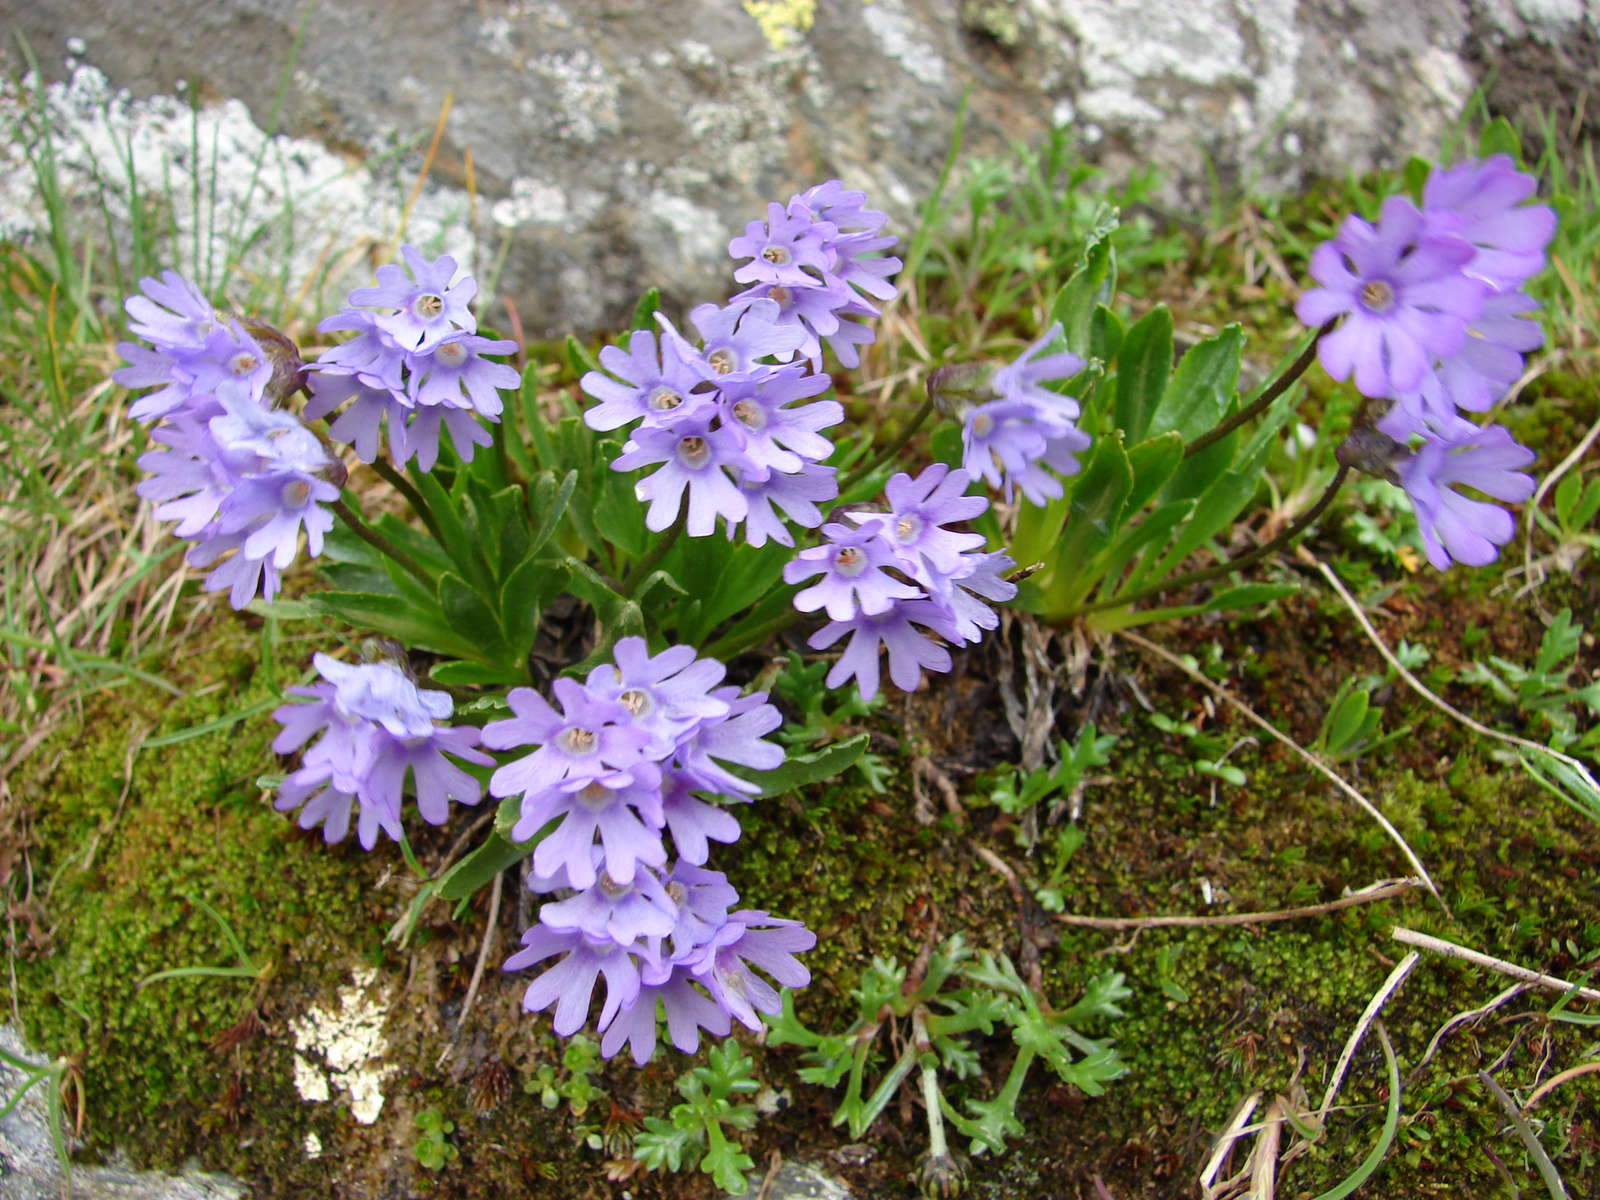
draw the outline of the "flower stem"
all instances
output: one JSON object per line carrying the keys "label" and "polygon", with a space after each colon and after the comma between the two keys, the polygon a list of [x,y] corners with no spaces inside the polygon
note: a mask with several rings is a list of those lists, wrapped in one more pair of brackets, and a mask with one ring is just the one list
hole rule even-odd
{"label": "flower stem", "polygon": [[1188,587],[1240,571],[1286,547],[1303,533],[1321,516],[1343,484],[1349,473],[1349,468],[1341,466],[1324,492],[1313,506],[1289,527],[1268,542],[1238,557],[1205,569],[1170,578],[1137,591],[1132,594],[1077,607],[1064,614],[1060,619],[1068,620],[1108,609],[1126,607],[1159,594]]}
{"label": "flower stem", "polygon": [[435,581],[424,568],[408,554],[368,524],[345,504],[341,498],[332,502],[331,507],[335,513],[355,535],[388,557],[420,582],[427,593],[433,594],[437,586]]}
{"label": "flower stem", "polygon": [[379,457],[371,465],[375,472],[398,491],[399,491],[442,548],[447,544],[440,527],[426,500],[415,486],[391,465]]}
{"label": "flower stem", "polygon": [[1256,399],[1206,433],[1199,436],[1185,446],[1183,458],[1187,459],[1207,448],[1238,428],[1259,416],[1303,374],[1315,359],[1319,340],[1334,328],[1338,319],[1334,318],[1322,326],[1311,335],[1297,356],[1285,370],[1264,389]]}
{"label": "flower stem", "polygon": [[891,461],[916,433],[934,409],[934,402],[931,394],[924,402],[901,432],[881,451],[866,464],[853,470],[840,484],[841,493],[862,480],[885,463]]}
{"label": "flower stem", "polygon": [[942,1111],[940,1106],[935,1064],[931,1061],[925,1061],[921,1068],[921,1087],[926,1111],[929,1137],[929,1156],[938,1159],[948,1157],[949,1152],[946,1138]]}
{"label": "flower stem", "polygon": [[646,551],[624,577],[621,584],[621,596],[631,599],[639,587],[673,547],[686,526],[688,512],[686,503],[679,516],[650,549]]}

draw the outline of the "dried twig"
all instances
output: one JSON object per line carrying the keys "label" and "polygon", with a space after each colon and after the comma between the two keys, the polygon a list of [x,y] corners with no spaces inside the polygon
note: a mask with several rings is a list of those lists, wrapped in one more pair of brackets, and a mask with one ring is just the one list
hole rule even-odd
{"label": "dried twig", "polygon": [[770,1152],[768,1169],[754,1200],[767,1200],[768,1196],[782,1163],[782,1157],[780,1152],[775,1149]]}
{"label": "dried twig", "polygon": [[1590,1061],[1561,1072],[1537,1088],[1522,1107],[1522,1112],[1526,1113],[1550,1092],[1569,1080],[1600,1070],[1600,1061]]}
{"label": "dried twig", "polygon": [[1459,1013],[1451,1018],[1438,1030],[1430,1041],[1425,1053],[1406,1080],[1408,1086],[1433,1057],[1446,1034],[1457,1025],[1485,1016],[1527,989],[1529,984],[1518,983],[1505,990],[1484,1006]]}
{"label": "dried twig", "polygon": [[460,1037],[471,1011],[483,977],[486,961],[495,940],[503,887],[504,872],[498,872],[494,878],[485,932],[467,994],[457,1021],[452,1044],[447,1045],[439,1060],[441,1066],[453,1048],[454,1040]]}
{"label": "dried twig", "polygon": [[1055,920],[1071,925],[1114,930],[1162,927],[1194,927],[1243,925],[1288,920],[1324,914],[1401,895],[1421,885],[1418,881],[1404,880],[1367,889],[1324,904],[1283,910],[1230,914],[1206,917],[1188,916],[1165,916],[1130,918],[1108,918],[1084,916],[1073,914],[1056,914]]}
{"label": "dried twig", "polygon": [[1341,1054],[1317,1112],[1318,1120],[1325,1119],[1333,1104],[1361,1039],[1383,1006],[1404,981],[1421,957],[1415,952],[1410,952],[1398,963],[1382,986],[1369,1002],[1357,1023]]}
{"label": "dried twig", "polygon": [[1600,991],[1582,986],[1517,965],[1447,941],[1396,926],[1391,935],[1394,940],[1481,966],[1545,989],[1562,993],[1570,992],[1577,997],[1590,1000],[1600,1000]]}
{"label": "dried twig", "polygon": [[1400,833],[1375,805],[1316,756],[1261,717],[1225,689],[1166,649],[1128,630],[1122,630],[1118,635],[1175,666],[1273,737],[1290,748],[1338,787],[1381,826],[1393,842],[1398,846],[1425,886],[1448,915],[1450,910],[1425,868]]}

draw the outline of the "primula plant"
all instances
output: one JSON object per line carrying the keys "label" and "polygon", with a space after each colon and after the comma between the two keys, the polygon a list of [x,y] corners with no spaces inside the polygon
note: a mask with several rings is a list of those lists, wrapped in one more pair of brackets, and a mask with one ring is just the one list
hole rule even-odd
{"label": "primula plant", "polygon": [[[1295,310],[1311,333],[1259,387],[1239,395],[1243,332],[1232,325],[1175,357],[1171,314],[1157,305],[1127,328],[1114,311],[1116,213],[1101,211],[1071,275],[1042,311],[1037,337],[1009,362],[949,361],[927,372],[925,401],[881,447],[875,422],[849,433],[831,373],[857,367],[900,266],[885,215],[835,180],[774,203],[729,244],[739,293],[672,321],[647,291],[630,332],[595,355],[570,338],[566,355],[587,405],[538,395],[539,364],[506,365],[517,344],[479,331],[473,277],[408,245],[321,327],[315,350],[254,319],[222,313],[189,281],[169,270],[126,301],[132,336],[115,380],[140,392],[129,412],[151,428],[139,491],[191,546],[187,561],[235,606],[282,619],[318,616],[376,636],[362,662],[316,653],[312,681],[276,712],[279,754],[300,754],[274,801],[303,827],[375,852],[386,837],[412,862],[407,822],[446,823],[456,805],[498,805],[485,840],[417,897],[464,900],[517,864],[542,907],[504,969],[537,969],[523,1002],[568,1037],[592,1024],[603,1056],[654,1057],[659,1023],[682,1053],[742,1025],[809,1048],[813,1082],[850,1082],[839,1116],[858,1137],[915,1071],[930,1124],[929,1179],[954,1171],[943,1122],[994,1153],[1020,1131],[1013,1107],[1034,1058],[1092,1094],[1123,1070],[1110,1046],[1075,1032],[1079,1020],[1115,1015],[1121,977],[1102,976],[1074,1008],[1055,1013],[1000,957],[973,963],[958,940],[932,956],[920,981],[879,963],[862,977],[860,1021],[840,1036],[806,1032],[778,990],[804,987],[815,935],[791,919],[742,906],[712,852],[740,838],[739,807],[840,773],[862,758],[867,734],[825,744],[891,685],[908,693],[1000,625],[999,605],[1102,632],[1198,612],[1259,606],[1294,589],[1245,579],[1244,570],[1307,532],[1354,470],[1397,484],[1411,501],[1432,566],[1488,564],[1513,534],[1507,504],[1530,496],[1532,454],[1477,414],[1492,413],[1542,336],[1522,284],[1541,267],[1555,217],[1505,154],[1429,172],[1414,196],[1390,196],[1374,224],[1353,216],[1310,257],[1313,281]],[[1298,382],[1315,361],[1362,394],[1327,489],[1263,545],[1229,560],[1219,538],[1260,492],[1268,456],[1305,392]],[[719,1131],[746,1112],[705,1080],[683,1089],[689,1112],[641,1139],[663,1163],[703,1149],[709,1169],[730,1188],[749,1164]],[[1071,795],[1112,744],[1088,726],[1060,763],[1006,779],[994,799],[1013,811]],[[784,693],[801,698],[803,726],[783,732],[781,712],[730,663],[791,630],[817,655],[808,666],[792,640]],[[952,1105],[938,1079],[978,1073],[966,1035],[1009,1030],[1018,1054],[996,1094]],[[864,1093],[880,1030],[890,1016],[911,1022],[893,1068]],[[303,545],[324,582],[278,598]]]}

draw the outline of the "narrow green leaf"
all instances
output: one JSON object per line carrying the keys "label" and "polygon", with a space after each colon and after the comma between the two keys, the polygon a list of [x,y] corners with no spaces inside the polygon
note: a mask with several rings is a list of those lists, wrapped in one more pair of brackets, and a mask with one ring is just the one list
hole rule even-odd
{"label": "narrow green leaf", "polygon": [[307,598],[306,603],[359,629],[370,629],[389,636],[408,646],[458,658],[477,658],[480,652],[475,643],[464,638],[451,629],[436,606],[426,609],[399,595],[383,595],[371,593],[321,592]]}
{"label": "narrow green leaf", "polygon": [[154,749],[176,744],[226,729],[238,723],[268,711],[282,702],[281,698],[273,697],[215,719],[168,734],[143,740],[140,744],[140,749]]}
{"label": "narrow green leaf", "polygon": [[1478,152],[1480,159],[1502,153],[1509,155],[1514,161],[1520,163],[1521,159],[1521,147],[1520,138],[1516,130],[1504,116],[1499,116],[1485,126],[1480,135]]}
{"label": "narrow green leaf", "polygon": [[733,764],[726,764],[732,773],[761,786],[760,798],[767,798],[793,791],[802,786],[837,776],[854,764],[866,750],[870,740],[870,734],[862,733],[809,754],[791,756],[779,767],[764,772]]}
{"label": "narrow green leaf", "polygon": [[1398,1065],[1388,1036],[1381,1022],[1374,1022],[1373,1029],[1378,1035],[1385,1058],[1389,1078],[1386,1118],[1376,1145],[1355,1171],[1333,1188],[1317,1196],[1314,1200],[1344,1200],[1364,1184],[1379,1167],[1394,1141],[1399,1122],[1402,1086]]}
{"label": "narrow green leaf", "polygon": [[1088,337],[1088,353],[1090,358],[1106,363],[1116,359],[1123,345],[1126,333],[1123,323],[1115,312],[1103,304],[1097,304],[1091,316]]}
{"label": "narrow green leaf", "polygon": [[660,293],[658,288],[652,286],[644,292],[637,303],[632,317],[631,328],[635,330],[652,330],[656,328],[654,314],[660,307]]}
{"label": "narrow green leaf", "polygon": [[1241,326],[1234,324],[1190,348],[1179,361],[1163,394],[1149,427],[1151,436],[1176,430],[1187,443],[1216,426],[1228,408],[1237,385],[1244,340]]}
{"label": "narrow green leaf", "polygon": [[481,845],[453,866],[438,880],[437,895],[444,900],[463,900],[471,897],[480,889],[493,881],[494,877],[502,871],[520,862],[532,853],[537,844],[536,840],[520,845],[510,842],[497,833],[491,833]]}
{"label": "narrow green leaf", "polygon": [[429,672],[429,677],[443,684],[451,686],[485,686],[526,684],[528,680],[526,672],[519,668],[456,660],[447,660],[435,664]]}
{"label": "narrow green leaf", "polygon": [[477,592],[459,577],[447,573],[439,579],[438,603],[445,618],[456,633],[479,648],[475,656],[491,662],[504,662],[509,655],[495,613]]}
{"label": "narrow green leaf", "polygon": [[1129,513],[1136,513],[1170,478],[1181,461],[1184,443],[1182,436],[1175,431],[1168,431],[1132,446],[1127,452],[1134,483],[1125,504]]}
{"label": "narrow green leaf", "polygon": [[1172,318],[1169,309],[1163,304],[1155,307],[1128,330],[1117,358],[1116,392],[1113,409],[1115,426],[1123,431],[1125,442],[1130,445],[1142,441],[1160,404],[1173,370]]}
{"label": "narrow green leaf", "polygon": [[1103,204],[1085,238],[1083,257],[1052,306],[1051,319],[1063,325],[1068,350],[1080,356],[1088,355],[1090,325],[1095,306],[1109,302],[1115,287],[1116,275],[1111,237],[1118,224],[1115,209]]}
{"label": "narrow green leaf", "polygon": [[1099,577],[1090,570],[1092,560],[1110,545],[1121,525],[1127,497],[1133,486],[1132,471],[1119,434],[1114,433],[1098,441],[1094,454],[1074,486],[1062,536],[1050,550],[1043,589],[1047,589],[1050,611],[1062,611],[1078,603],[1095,587]]}
{"label": "narrow green leaf", "polygon": [[575,375],[581,377],[590,371],[601,372],[600,364],[588,349],[572,335],[568,334],[565,340],[565,350],[568,361]]}

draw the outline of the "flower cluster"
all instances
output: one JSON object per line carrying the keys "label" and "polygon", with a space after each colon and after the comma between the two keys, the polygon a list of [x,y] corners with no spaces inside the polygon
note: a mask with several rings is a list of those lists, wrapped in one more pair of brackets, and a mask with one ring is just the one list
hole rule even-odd
{"label": "flower cluster", "polygon": [[357,809],[357,835],[364,849],[372,849],[380,829],[398,842],[404,836],[400,822],[403,787],[408,770],[413,775],[417,809],[425,821],[437,825],[446,821],[450,801],[473,805],[482,797],[478,782],[445,754],[485,767],[494,761],[474,748],[480,742],[478,729],[435,724],[450,718],[454,706],[446,692],[419,689],[402,666],[382,661],[351,665],[318,653],[312,661],[325,682],[287,690],[312,702],[287,705],[274,711],[274,718],[284,727],[272,745],[277,754],[292,753],[321,731],[323,737],[302,756],[302,766],[283,781],[275,807],[282,812],[300,808],[299,826],[306,830],[322,824],[327,843],[341,841],[348,831],[353,804]]}
{"label": "flower cluster", "polygon": [[804,613],[824,609],[831,621],[810,638],[808,645],[823,650],[850,633],[849,645],[826,677],[826,686],[837,687],[853,677],[863,699],[870,699],[880,688],[880,647],[888,647],[890,679],[903,691],[915,691],[923,668],[943,673],[953,665],[948,650],[925,635],[924,629],[954,644],[976,643],[999,619],[985,601],[1009,601],[1018,589],[1002,575],[1015,564],[1003,553],[985,553],[983,536],[944,529],[944,525],[977,517],[988,508],[986,498],[965,496],[969,472],[935,463],[914,479],[901,472],[886,484],[887,511],[851,511],[845,514],[850,523],[830,523],[821,529],[827,543],[801,551],[785,568],[784,579],[791,584],[822,576],[795,596],[795,606]]}
{"label": "flower cluster", "polygon": [[1302,294],[1295,312],[1310,327],[1339,318],[1339,326],[1318,341],[1319,360],[1337,380],[1352,376],[1358,391],[1389,406],[1375,427],[1394,442],[1381,467],[1406,491],[1416,513],[1427,558],[1440,570],[1457,561],[1473,565],[1488,564],[1513,534],[1514,523],[1505,509],[1458,493],[1454,485],[1465,485],[1507,503],[1526,500],[1535,484],[1523,470],[1535,457],[1497,426],[1481,427],[1460,414],[1487,411],[1522,374],[1523,355],[1543,343],[1539,324],[1528,316],[1538,306],[1518,289],[1544,265],[1544,249],[1556,227],[1551,208],[1525,204],[1537,185],[1504,154],[1432,171],[1423,188],[1421,208],[1402,195],[1385,199],[1376,226],[1349,215],[1336,238],[1317,247],[1311,258],[1310,273],[1321,286]]}
{"label": "flower cluster", "polygon": [[187,554],[190,565],[210,569],[204,584],[209,590],[229,589],[232,606],[241,609],[259,592],[270,602],[279,588],[280,572],[294,560],[303,528],[311,556],[317,556],[334,516],[322,506],[337,500],[345,469],[292,412],[274,406],[302,385],[302,365],[294,345],[270,326],[220,317],[192,282],[169,270],[159,279],[142,279],[141,293],[126,300],[131,332],[151,344],[122,343],[117,349],[130,365],[113,372],[113,380],[130,388],[156,387],[133,402],[129,414],[141,421],[161,420],[150,436],[159,448],[145,453],[137,462],[153,476],[137,485],[137,494],[158,504],[156,517],[176,521],[175,536],[197,543]]}
{"label": "flower cluster", "polygon": [[887,279],[903,265],[898,258],[878,256],[899,241],[894,235],[879,235],[887,214],[865,208],[865,193],[846,190],[840,180],[832,180],[792,196],[787,207],[771,202],[766,221],[750,221],[744,236],[731,240],[728,253],[736,259],[751,259],[734,272],[736,281],[753,285],[733,297],[729,307],[740,307],[765,299],[778,305],[778,323],[797,327],[805,333],[799,351],[819,371],[822,364],[822,340],[826,340],[843,366],[858,366],[857,346],[874,341],[871,327],[844,318],[877,316],[878,309],[860,293],[882,300],[892,299],[896,289]]}
{"label": "flower cluster", "polygon": [[1070,379],[1084,368],[1083,360],[1065,350],[1037,357],[1063,334],[1060,323],[1055,323],[1011,363],[987,373],[966,363],[942,369],[929,379],[930,394],[942,407],[953,408],[963,425],[963,468],[997,488],[1002,486],[1008,503],[1016,487],[1030,503],[1041,506],[1065,493],[1058,475],[1072,475],[1080,468],[1077,456],[1089,447],[1090,439],[1076,427],[1081,408],[1075,399],[1043,387],[1043,383]]}
{"label": "flower cluster", "polygon": [[634,331],[626,348],[602,348],[599,371],[585,373],[580,386],[599,402],[584,413],[589,427],[605,432],[639,421],[612,467],[620,472],[660,465],[637,486],[640,499],[649,502],[646,527],[658,532],[672,525],[686,505],[685,529],[692,536],[710,536],[721,516],[731,539],[741,523],[749,545],[795,545],[784,516],[809,529],[822,523],[821,504],[839,495],[834,469],[820,465],[834,446],[821,432],[844,419],[838,401],[815,399],[831,385],[821,368],[821,339],[826,339],[843,363],[856,365],[855,346],[873,340],[870,328],[842,317],[877,313],[853,288],[884,299],[895,294],[886,277],[899,268],[899,259],[872,256],[897,240],[876,235],[886,216],[862,207],[866,197],[833,180],[794,197],[787,208],[773,204],[768,222],[755,222],[729,248],[736,257],[752,257],[734,276],[753,285],[722,308],[707,303],[688,315],[701,341],[697,347],[658,312],[661,333]]}
{"label": "flower cluster", "polygon": [[[568,893],[545,904],[504,969],[516,971],[560,954],[560,960],[530,984],[523,1001],[528,1012],[555,1006],[554,1031],[569,1036],[586,1022],[595,982],[604,975],[607,994],[597,1023],[608,1058],[627,1044],[641,1066],[654,1053],[658,1000],[675,1046],[688,1053],[698,1047],[698,1029],[725,1036],[734,1017],[753,1029],[761,1028],[756,1012],[779,1012],[777,991],[751,969],[758,966],[783,986],[804,986],[810,975],[792,955],[813,947],[816,937],[798,924],[754,910],[730,910],[738,896],[722,874],[705,869],[710,841],[733,842],[740,832],[732,814],[695,793],[748,802],[761,789],[723,764],[766,770],[782,764],[784,751],[762,738],[782,722],[763,692],[741,697],[736,686],[720,686],[725,668],[682,645],[651,657],[643,638],[629,637],[614,646],[615,664],[596,667],[582,684],[564,677],[552,685],[560,711],[530,688],[516,688],[507,696],[513,717],[484,726],[483,744],[498,751],[533,745],[534,751],[497,769],[489,784],[494,797],[520,797],[519,818],[510,835],[519,843],[543,834],[533,853],[529,886],[538,893]],[[678,858],[669,863],[665,834],[670,833]]]}
{"label": "flower cluster", "polygon": [[515,352],[515,342],[480,337],[468,305],[477,288],[470,274],[455,282],[457,263],[447,255],[430,262],[408,244],[401,249],[409,271],[394,263],[376,268],[377,286],[352,290],[345,307],[319,324],[322,332],[348,331],[356,336],[324,353],[310,366],[312,398],[305,407],[308,417],[324,417],[349,400],[349,405],[329,427],[333,438],[352,444],[361,461],[370,463],[377,458],[381,424],[387,423],[391,460],[400,467],[415,456],[421,470],[430,471],[437,462],[441,425],[448,428],[459,457],[470,463],[477,446],[488,446],[492,439],[476,417],[497,421],[503,406],[498,390],[518,385],[516,370],[484,356]]}

